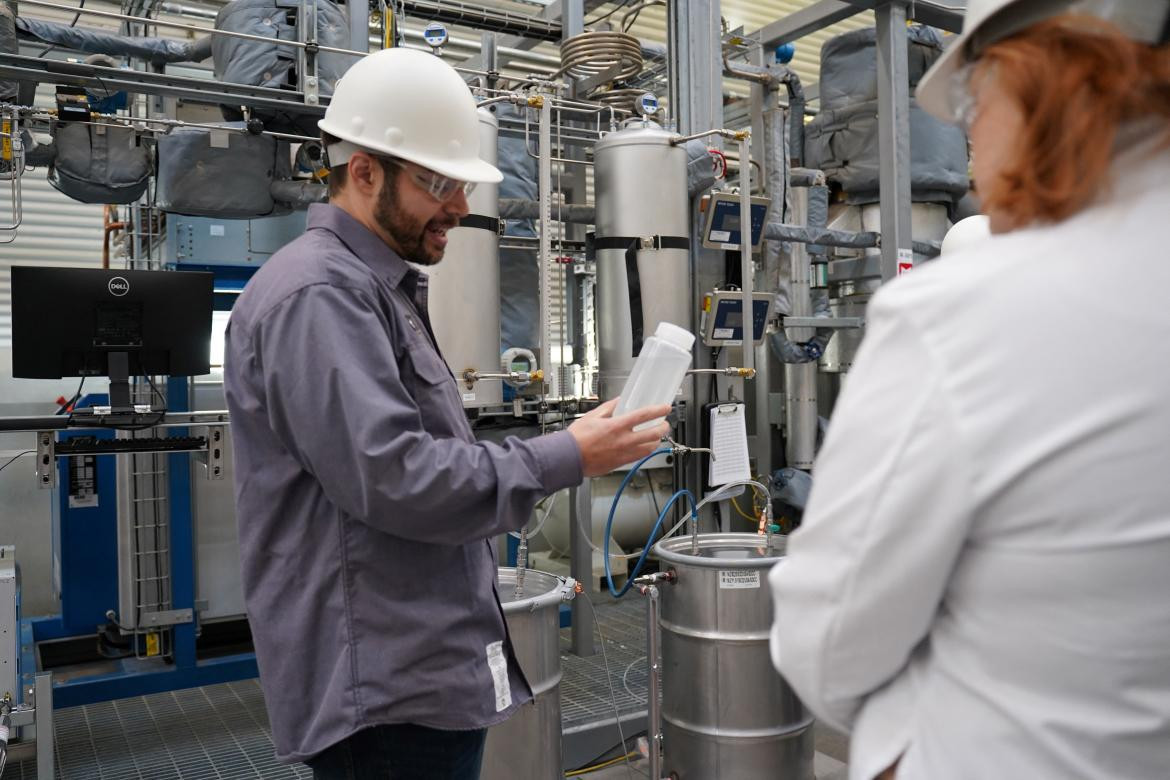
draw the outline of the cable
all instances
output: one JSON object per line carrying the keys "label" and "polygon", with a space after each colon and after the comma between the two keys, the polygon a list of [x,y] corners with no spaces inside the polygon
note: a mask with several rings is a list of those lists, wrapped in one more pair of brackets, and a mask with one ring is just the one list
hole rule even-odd
{"label": "cable", "polygon": [[766,500],[771,500],[771,495],[767,488],[760,482],[753,480],[739,480],[725,484],[699,502],[698,509],[702,509],[706,504],[722,500],[729,495],[731,491],[738,487],[751,486]]}
{"label": "cable", "polygon": [[[538,506],[545,501],[549,502],[542,517],[535,528],[528,532],[528,538],[533,538],[540,534],[543,528],[550,516],[556,502],[559,491],[550,495],[536,505]],[[520,539],[521,533],[514,531],[509,531],[508,534],[514,538]]]}
{"label": "cable", "polygon": [[569,778],[583,775],[597,771],[620,763],[638,755],[636,751],[594,765],[564,773],[564,777]]}
{"label": "cable", "polygon": [[6,765],[8,752],[7,748],[11,727],[10,710],[11,712],[11,703],[6,699],[0,701],[0,776],[2,776]]}
{"label": "cable", "polygon": [[628,32],[636,21],[642,10],[642,8],[635,11],[632,17],[629,21],[624,23],[622,28],[623,32]]}
{"label": "cable", "polygon": [[[668,513],[678,499],[685,498],[691,503],[691,518],[697,523],[697,506],[693,494],[684,489],[675,493],[667,503],[660,514],[652,530],[647,543],[621,591],[616,595],[621,596],[628,592],[639,575],[647,557],[652,549],[653,541]],[[671,529],[672,532],[687,522],[688,518],[684,517],[676,527]],[[612,579],[609,583],[612,593]]]}
{"label": "cable", "polygon": [[743,518],[755,524],[759,522],[758,518],[753,517],[745,513],[738,504],[737,499],[734,497],[731,498],[731,502],[736,512]]}
{"label": "cable", "polygon": [[656,516],[661,512],[652,480],[649,474],[644,474],[654,507]]}
{"label": "cable", "polygon": [[628,5],[630,0],[621,0],[608,12],[592,20],[587,20],[583,22],[583,26],[593,25],[598,23],[607,19],[620,10]]}
{"label": "cable", "polygon": [[144,377],[147,381],[154,394],[158,398],[160,407],[163,407],[165,414],[166,400],[162,393],[158,389],[153,381],[153,377],[146,375]]}
{"label": "cable", "polygon": [[[78,11],[68,26],[73,27],[77,24],[81,15],[80,9],[84,9],[86,0],[80,0],[78,8]],[[44,58],[47,54],[55,49],[57,44],[51,44],[37,55],[38,59]]]}
{"label": "cable", "polygon": [[72,411],[72,407],[80,400],[86,377],[83,376],[76,391],[75,395],[59,408],[56,414],[59,415]]}
{"label": "cable", "polygon": [[638,697],[630,688],[627,681],[629,672],[639,663],[646,660],[647,656],[643,655],[631,662],[626,668],[623,674],[622,681],[624,689],[629,696],[636,701],[642,704],[647,704],[647,699]]}
{"label": "cable", "polygon": [[0,466],[0,471],[2,471],[18,459],[23,456],[29,454],[35,454],[36,450],[28,450],[18,454],[10,459],[2,466]]}
{"label": "cable", "polygon": [[[671,447],[660,447],[641,459],[627,472],[614,496],[607,519],[603,541],[604,550],[602,550],[607,582],[610,592],[615,598],[627,592],[633,577],[630,577],[620,595],[616,590],[613,584],[609,553],[609,545],[617,506],[625,489],[641,467],[641,466],[658,455],[672,453]],[[661,521],[661,516],[652,531],[650,539],[652,539]]]}
{"label": "cable", "polygon": [[[616,590],[613,581],[608,549],[609,534],[612,523],[613,513],[620,495],[620,488],[611,507],[610,521],[607,525],[606,538],[606,554],[604,558],[607,585],[611,594],[616,598],[621,598],[629,591],[640,572],[652,548],[652,543],[661,527],[666,516],[675,503],[681,498],[686,498],[691,503],[691,517],[697,521],[697,506],[693,494],[684,489],[677,492],[670,498],[659,515],[639,558],[620,591]],[[687,522],[685,517],[680,523]]]}
{"label": "cable", "polygon": [[587,593],[581,594],[584,598],[584,603],[589,607],[592,619],[599,636],[607,682],[609,689],[611,701],[615,714],[615,722],[617,727],[627,769],[627,777],[631,774],[629,759],[634,754],[628,748],[622,727],[620,711],[618,707],[608,660],[604,635],[593,604]]}

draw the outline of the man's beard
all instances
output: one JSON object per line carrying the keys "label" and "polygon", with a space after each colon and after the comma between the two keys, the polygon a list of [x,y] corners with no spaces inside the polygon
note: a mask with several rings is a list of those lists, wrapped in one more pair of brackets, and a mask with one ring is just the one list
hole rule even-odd
{"label": "man's beard", "polygon": [[434,265],[441,261],[444,254],[443,250],[434,251],[428,249],[425,241],[427,230],[433,228],[449,229],[458,225],[456,220],[437,218],[425,223],[411,216],[399,208],[397,188],[385,181],[379,194],[374,216],[379,225],[391,236],[400,249],[404,259],[410,262],[421,265]]}

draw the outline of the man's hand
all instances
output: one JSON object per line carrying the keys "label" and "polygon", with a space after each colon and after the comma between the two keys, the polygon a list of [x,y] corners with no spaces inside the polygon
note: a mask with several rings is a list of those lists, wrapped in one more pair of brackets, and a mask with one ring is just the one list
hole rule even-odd
{"label": "man's hand", "polygon": [[663,437],[669,434],[671,428],[665,421],[634,432],[635,426],[667,416],[672,408],[668,405],[648,407],[614,418],[612,414],[619,400],[614,399],[599,406],[573,423],[567,430],[574,436],[581,452],[585,477],[591,477],[604,475],[623,465],[633,462],[653,452]]}

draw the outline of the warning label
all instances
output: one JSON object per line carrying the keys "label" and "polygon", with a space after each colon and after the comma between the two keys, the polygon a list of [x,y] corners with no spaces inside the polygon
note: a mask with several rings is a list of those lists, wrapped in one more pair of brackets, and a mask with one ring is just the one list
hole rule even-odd
{"label": "warning label", "polygon": [[760,573],[758,570],[749,571],[727,570],[720,570],[720,589],[746,589],[759,588],[761,584]]}
{"label": "warning label", "polygon": [[913,270],[914,266],[912,250],[906,249],[898,249],[897,272],[898,277]]}

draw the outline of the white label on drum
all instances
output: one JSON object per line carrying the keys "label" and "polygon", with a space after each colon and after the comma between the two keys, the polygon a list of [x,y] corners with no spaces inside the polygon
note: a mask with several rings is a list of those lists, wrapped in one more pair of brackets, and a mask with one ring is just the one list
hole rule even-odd
{"label": "white label on drum", "polygon": [[487,645],[486,650],[487,659],[493,682],[495,697],[496,712],[500,712],[512,705],[512,698],[508,675],[507,660],[503,647],[503,641],[497,641]]}
{"label": "white label on drum", "polygon": [[759,588],[761,584],[760,573],[758,570],[747,571],[731,570],[720,570],[720,589],[752,589]]}
{"label": "white label on drum", "polygon": [[462,396],[462,400],[465,402],[472,402],[476,400],[476,393],[464,393]]}

